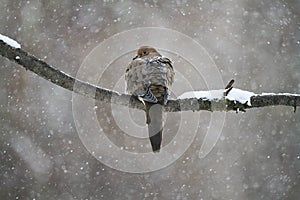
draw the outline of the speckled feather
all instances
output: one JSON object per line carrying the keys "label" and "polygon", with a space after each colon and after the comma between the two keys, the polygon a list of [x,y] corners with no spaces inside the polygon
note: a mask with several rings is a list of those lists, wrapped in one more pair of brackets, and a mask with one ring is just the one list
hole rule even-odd
{"label": "speckled feather", "polygon": [[[127,83],[127,91],[132,94],[138,96],[143,97],[146,93],[146,89],[149,88],[160,103],[166,103],[167,101],[168,94],[171,88],[172,84],[174,80],[174,71],[171,62],[168,58],[156,56],[152,58],[139,58],[134,60],[128,65],[125,76],[125,79]],[[144,100],[147,101],[147,99]]]}

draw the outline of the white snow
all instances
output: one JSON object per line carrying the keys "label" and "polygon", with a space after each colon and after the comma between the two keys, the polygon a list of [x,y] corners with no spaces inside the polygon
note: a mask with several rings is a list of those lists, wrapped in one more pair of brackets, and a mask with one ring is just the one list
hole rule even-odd
{"label": "white snow", "polygon": [[288,93],[263,93],[259,96],[270,95],[281,95],[294,96],[300,96],[300,94]]}
{"label": "white snow", "polygon": [[251,102],[250,98],[253,96],[256,96],[256,94],[252,92],[247,91],[235,88],[233,88],[226,97],[226,99],[234,101],[237,101],[243,104],[247,102],[247,105],[250,106],[251,106]]}
{"label": "white snow", "polygon": [[16,41],[8,37],[1,34],[0,35],[0,40],[4,41],[4,42],[12,47],[17,48],[21,48],[21,45]]}
{"label": "white snow", "polygon": [[[200,98],[210,100],[220,100],[225,97],[224,96],[225,89],[221,89],[219,90],[201,91],[197,91],[187,92],[183,94],[178,97],[179,99],[190,98],[195,98],[199,99]],[[252,92],[241,90],[242,89],[233,88],[225,98],[232,101],[236,101],[241,103],[243,104],[247,102],[247,105],[251,106],[251,102],[250,100],[251,96],[255,96],[256,94]]]}

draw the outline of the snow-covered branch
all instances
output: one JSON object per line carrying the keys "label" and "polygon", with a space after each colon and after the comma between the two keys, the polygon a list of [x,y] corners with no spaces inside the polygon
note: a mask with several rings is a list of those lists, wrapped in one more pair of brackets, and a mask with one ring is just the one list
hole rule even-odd
{"label": "snow-covered branch", "polygon": [[[280,105],[291,106],[295,108],[300,105],[300,95],[284,93],[280,94],[260,94],[260,95],[250,92],[232,88],[219,90],[191,92],[183,94],[176,100],[169,100],[168,104],[166,105],[165,110],[169,112],[188,111],[192,110],[193,111],[205,110],[210,111],[243,111],[250,108],[270,106]],[[144,109],[143,104],[135,98],[129,95],[123,94],[103,88],[78,80],[71,76],[53,67],[23,50],[13,41],[9,38],[2,38],[0,40],[0,55],[23,66],[26,70],[30,70],[39,76],[59,86],[82,95],[104,102],[127,106],[139,109]]]}

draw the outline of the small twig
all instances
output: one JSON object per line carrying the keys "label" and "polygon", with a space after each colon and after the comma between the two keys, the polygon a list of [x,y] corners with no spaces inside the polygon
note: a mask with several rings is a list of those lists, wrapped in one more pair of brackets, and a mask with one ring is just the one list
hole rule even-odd
{"label": "small twig", "polygon": [[224,96],[227,96],[232,89],[234,87],[232,86],[234,82],[233,78],[227,85],[225,88]]}
{"label": "small twig", "polygon": [[232,79],[227,85],[225,88],[226,89],[232,88],[233,82],[234,84],[234,79]]}

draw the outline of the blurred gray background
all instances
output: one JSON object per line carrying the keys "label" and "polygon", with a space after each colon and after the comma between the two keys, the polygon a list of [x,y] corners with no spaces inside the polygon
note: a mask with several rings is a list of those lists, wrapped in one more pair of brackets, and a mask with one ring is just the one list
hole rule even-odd
{"label": "blurred gray background", "polygon": [[[201,126],[193,143],[183,156],[173,164],[159,171],[143,174],[131,174],[117,171],[102,164],[87,151],[79,139],[72,116],[71,92],[54,85],[0,56],[0,199],[300,199],[300,114],[289,107],[280,106],[249,110],[245,113],[227,113],[223,132],[214,149],[203,159],[199,159],[197,152],[203,140],[205,127]],[[172,1],[140,1],[136,0],[120,1],[56,1],[42,1],[34,0],[22,1],[0,0],[0,33],[15,39],[21,43],[23,49],[65,72],[74,76],[84,59],[95,46],[114,34],[130,29],[150,26],[170,28],[186,34],[201,44],[209,53],[218,67],[225,83],[233,78],[236,80],[235,87],[259,93],[266,92],[281,92],[300,93],[300,1],[267,0],[195,1],[176,0]],[[117,80],[109,75],[100,80],[99,85],[112,89]],[[114,132],[109,138],[121,145],[123,138],[107,126],[107,133]],[[203,111],[201,125],[208,124],[210,113]],[[194,86],[196,90],[206,89],[202,79]],[[108,73],[122,74],[127,66],[119,67],[118,71]],[[108,117],[104,112],[98,112],[100,121]],[[180,90],[180,84],[176,84],[177,90]],[[173,120],[179,119],[175,116]]]}

